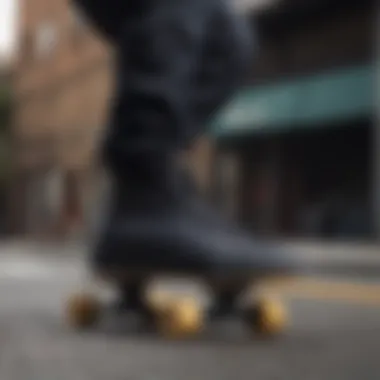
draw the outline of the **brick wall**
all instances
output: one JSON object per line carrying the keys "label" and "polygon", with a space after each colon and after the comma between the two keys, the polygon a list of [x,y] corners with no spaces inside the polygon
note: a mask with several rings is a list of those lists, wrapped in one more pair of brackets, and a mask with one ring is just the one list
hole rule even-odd
{"label": "brick wall", "polygon": [[14,136],[21,165],[50,164],[53,159],[66,166],[87,165],[90,159],[94,137],[106,114],[107,100],[111,86],[110,55],[105,45],[93,35],[87,26],[79,21],[66,0],[22,0],[21,37],[20,49],[16,63],[14,86],[15,101],[14,124]]}
{"label": "brick wall", "polygon": [[[75,13],[67,0],[20,0],[21,13],[19,50],[16,56],[13,85],[14,94],[13,138],[15,170],[13,191],[18,197],[17,204],[24,206],[13,209],[14,230],[24,231],[28,229],[27,219],[33,219],[37,225],[42,207],[35,207],[27,203],[44,204],[48,201],[51,184],[43,185],[52,182],[52,172],[61,174],[62,199],[59,204],[61,208],[54,219],[45,221],[45,230],[50,233],[57,229],[61,232],[71,229],[73,209],[73,195],[82,200],[81,190],[88,190],[89,173],[93,173],[94,154],[99,133],[102,129],[107,112],[108,100],[112,84],[112,76],[110,62],[113,56],[106,45],[94,35],[89,26]],[[30,196],[36,182],[41,189],[40,200]],[[35,210],[33,214],[28,216],[28,210]],[[68,220],[68,226],[62,226]],[[44,230],[43,224],[39,230]]]}

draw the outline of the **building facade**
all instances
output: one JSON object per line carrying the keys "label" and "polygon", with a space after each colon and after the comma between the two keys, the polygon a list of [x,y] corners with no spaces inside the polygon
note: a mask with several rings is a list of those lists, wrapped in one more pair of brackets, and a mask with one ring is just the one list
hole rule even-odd
{"label": "building facade", "polygon": [[[377,131],[374,115],[375,107],[374,99],[375,65],[374,60],[376,15],[374,1],[310,1],[284,0],[271,7],[255,14],[254,19],[259,38],[260,50],[252,69],[251,81],[222,113],[215,124],[214,133],[219,141],[218,187],[222,204],[227,204],[240,219],[253,231],[276,236],[321,237],[340,239],[352,238],[369,239],[380,235],[376,230],[378,187],[375,173],[380,170],[374,154],[379,148],[373,144]],[[233,178],[226,172],[226,161],[235,168]]]}
{"label": "building facade", "polygon": [[96,145],[107,111],[107,101],[112,83],[111,65],[112,55],[106,45],[94,35],[84,21],[65,0],[20,0],[21,15],[19,36],[20,40],[14,68],[13,85],[14,108],[12,142],[13,159],[12,204],[10,227],[13,232],[40,235],[65,234],[82,229],[87,202],[91,196],[90,189],[96,187],[97,169],[94,163]]}

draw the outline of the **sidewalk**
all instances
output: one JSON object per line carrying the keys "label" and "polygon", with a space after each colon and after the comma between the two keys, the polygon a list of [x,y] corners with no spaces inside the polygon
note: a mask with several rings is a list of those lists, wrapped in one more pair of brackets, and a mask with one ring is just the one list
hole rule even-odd
{"label": "sidewalk", "polygon": [[334,274],[374,276],[380,279],[380,245],[363,243],[356,243],[350,242],[344,243],[340,242],[336,243],[332,242],[314,241],[300,241],[286,241],[278,242],[279,246],[285,249],[293,257],[303,263],[322,272]]}
{"label": "sidewalk", "polygon": [[32,240],[21,239],[17,240],[10,240],[0,241],[0,255],[49,255],[62,257],[73,256],[79,257],[86,254],[86,247],[84,243],[79,241],[42,241]]}
{"label": "sidewalk", "polygon": [[[329,243],[318,241],[288,241],[277,241],[275,244],[289,253],[292,259],[324,273],[372,276],[380,277],[380,245],[360,243]],[[52,255],[60,257],[83,257],[88,251],[85,243],[79,241],[51,242],[46,242],[19,240],[0,242],[0,254],[5,255]]]}

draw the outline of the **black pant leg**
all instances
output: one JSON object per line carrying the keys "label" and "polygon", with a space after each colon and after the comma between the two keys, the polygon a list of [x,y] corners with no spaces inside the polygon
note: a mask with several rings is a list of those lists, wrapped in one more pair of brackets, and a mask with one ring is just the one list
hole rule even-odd
{"label": "black pant leg", "polygon": [[158,0],[143,12],[127,19],[121,33],[117,47],[117,83],[116,94],[111,110],[111,118],[105,141],[105,154],[108,164],[112,166],[122,165],[131,154],[146,154],[159,151],[165,152],[179,150],[187,143],[187,132],[194,122],[191,95],[199,65],[202,43],[208,20],[217,0],[211,0]]}
{"label": "black pant leg", "polygon": [[204,53],[200,64],[196,83],[193,89],[193,108],[197,123],[194,126],[193,135],[201,134],[206,130],[216,113],[231,97],[246,79],[248,73],[252,63],[252,59],[255,54],[254,37],[254,31],[244,15],[237,14],[226,4],[220,4],[208,28],[207,37],[204,42]]}

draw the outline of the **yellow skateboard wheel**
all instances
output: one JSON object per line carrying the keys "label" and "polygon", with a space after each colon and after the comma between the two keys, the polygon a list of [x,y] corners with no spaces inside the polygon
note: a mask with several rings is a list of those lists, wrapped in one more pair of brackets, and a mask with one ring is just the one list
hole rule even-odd
{"label": "yellow skateboard wheel", "polygon": [[202,330],[204,322],[204,312],[198,301],[192,298],[180,298],[176,299],[174,298],[170,300],[168,299],[162,301],[155,311],[157,326],[159,332],[165,337],[172,339],[176,339],[187,338],[195,335]]}
{"label": "yellow skateboard wheel", "polygon": [[100,313],[101,307],[99,300],[93,295],[88,293],[81,294],[76,294],[70,297],[67,302],[66,309],[66,314],[67,320],[70,325],[75,328],[85,328],[89,327],[93,325],[97,322]]}
{"label": "yellow skateboard wheel", "polygon": [[275,336],[284,332],[288,322],[288,318],[286,310],[282,303],[279,300],[264,298],[259,300],[247,310],[246,317],[247,315],[247,322],[253,331],[263,336]]}

